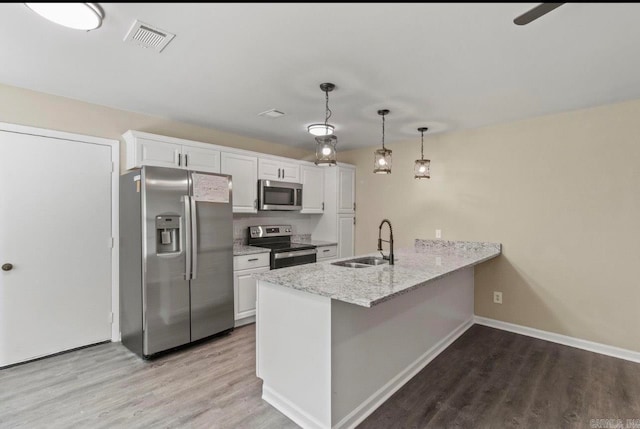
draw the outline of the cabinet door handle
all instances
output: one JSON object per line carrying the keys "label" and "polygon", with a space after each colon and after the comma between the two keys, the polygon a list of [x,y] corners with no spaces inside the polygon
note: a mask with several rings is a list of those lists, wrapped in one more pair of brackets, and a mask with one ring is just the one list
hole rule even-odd
{"label": "cabinet door handle", "polygon": [[356,204],[354,201],[353,205],[353,209],[355,212],[356,208]]}
{"label": "cabinet door handle", "polygon": [[281,178],[282,178],[281,170],[279,167],[278,172],[278,177]]}
{"label": "cabinet door handle", "polygon": [[185,154],[185,167],[189,166],[188,165],[188,156],[189,155]]}
{"label": "cabinet door handle", "polygon": [[322,209],[324,212],[325,208],[325,204],[323,201],[322,205]]}
{"label": "cabinet door handle", "polygon": [[256,258],[250,258],[252,259],[248,259],[248,262],[258,261],[260,259]]}
{"label": "cabinet door handle", "polygon": [[182,155],[180,154],[178,154],[178,166],[181,166],[181,159]]}
{"label": "cabinet door handle", "polygon": [[324,249],[323,252],[327,252],[331,251],[331,249]]}

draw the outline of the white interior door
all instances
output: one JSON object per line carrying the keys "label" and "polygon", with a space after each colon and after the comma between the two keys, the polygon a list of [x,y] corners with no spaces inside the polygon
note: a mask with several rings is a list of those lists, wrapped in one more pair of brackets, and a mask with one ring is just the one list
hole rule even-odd
{"label": "white interior door", "polygon": [[32,135],[0,131],[0,264],[12,264],[13,269],[0,271],[0,367],[11,364],[110,339],[111,333],[111,221],[111,147]]}

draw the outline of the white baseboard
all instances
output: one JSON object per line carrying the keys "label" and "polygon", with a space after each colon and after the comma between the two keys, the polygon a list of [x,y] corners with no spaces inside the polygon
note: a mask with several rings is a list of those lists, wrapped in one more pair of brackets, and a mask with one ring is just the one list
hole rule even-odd
{"label": "white baseboard", "polygon": [[532,337],[564,345],[589,351],[622,359],[634,362],[640,363],[640,352],[633,351],[590,341],[541,330],[488,318],[478,316],[474,316],[474,322],[477,324]]}
{"label": "white baseboard", "polygon": [[263,384],[263,390],[262,399],[267,402],[301,427],[307,429],[323,429],[328,427],[327,425],[323,425],[314,418],[310,416],[288,400],[272,390],[265,384]]}
{"label": "white baseboard", "polygon": [[332,427],[335,429],[349,429],[354,428],[366,418],[420,371],[430,362],[443,351],[475,323],[473,318],[464,322],[448,335],[422,355],[367,399],[359,406]]}
{"label": "white baseboard", "polygon": [[246,325],[251,323],[255,323],[256,319],[256,316],[251,316],[244,318],[235,320],[234,326],[235,328]]}

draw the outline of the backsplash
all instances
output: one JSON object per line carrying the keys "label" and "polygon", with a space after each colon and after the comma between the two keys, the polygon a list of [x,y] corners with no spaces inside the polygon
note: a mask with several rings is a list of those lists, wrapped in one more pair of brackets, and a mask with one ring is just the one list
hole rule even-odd
{"label": "backsplash", "polygon": [[247,244],[248,238],[248,227],[258,225],[291,225],[293,237],[300,236],[304,239],[310,236],[317,222],[318,216],[314,215],[302,214],[290,212],[262,212],[257,214],[242,214],[238,213],[233,215],[233,220],[234,242],[238,244]]}

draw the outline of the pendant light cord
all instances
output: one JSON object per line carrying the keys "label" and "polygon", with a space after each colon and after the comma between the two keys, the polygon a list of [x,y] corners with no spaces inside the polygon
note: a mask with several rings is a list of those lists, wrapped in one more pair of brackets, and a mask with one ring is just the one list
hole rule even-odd
{"label": "pendant light cord", "polygon": [[383,150],[387,150],[385,148],[384,142],[385,144],[385,116],[383,113],[382,118],[382,146]]}
{"label": "pendant light cord", "polygon": [[332,112],[329,108],[329,91],[325,91],[326,97],[326,104],[325,121],[324,126],[325,124],[325,128],[327,128],[329,118],[332,116]]}
{"label": "pendant light cord", "polygon": [[423,150],[424,140],[424,130],[422,130],[421,133],[421,160],[424,160]]}

